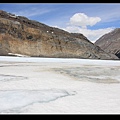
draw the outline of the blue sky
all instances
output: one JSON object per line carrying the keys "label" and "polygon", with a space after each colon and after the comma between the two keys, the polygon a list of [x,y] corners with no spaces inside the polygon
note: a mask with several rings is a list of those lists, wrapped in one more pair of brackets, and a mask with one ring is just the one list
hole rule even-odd
{"label": "blue sky", "polygon": [[13,13],[20,16],[24,16],[32,20],[36,20],[47,25],[57,27],[65,30],[71,32],[79,32],[84,34],[87,38],[93,42],[103,35],[103,34],[107,33],[116,28],[119,28],[120,26],[120,4],[118,3],[1,3],[0,5],[0,9],[8,12]]}

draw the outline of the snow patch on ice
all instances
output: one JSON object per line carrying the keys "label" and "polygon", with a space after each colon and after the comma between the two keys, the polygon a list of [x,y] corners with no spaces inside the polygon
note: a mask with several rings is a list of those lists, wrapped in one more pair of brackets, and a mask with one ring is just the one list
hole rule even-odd
{"label": "snow patch on ice", "polygon": [[12,53],[8,53],[8,55],[10,55],[20,57],[29,57],[27,55],[17,54]]}
{"label": "snow patch on ice", "polygon": [[20,109],[27,106],[31,105],[35,103],[47,103],[55,100],[62,97],[66,97],[67,96],[77,94],[74,91],[69,93],[65,90],[55,89],[47,89],[49,90],[43,89],[45,90],[10,90],[12,91],[5,90],[7,91],[3,90],[3,92],[1,89],[0,94],[0,113],[6,113],[13,112],[17,111],[15,112],[20,112]]}

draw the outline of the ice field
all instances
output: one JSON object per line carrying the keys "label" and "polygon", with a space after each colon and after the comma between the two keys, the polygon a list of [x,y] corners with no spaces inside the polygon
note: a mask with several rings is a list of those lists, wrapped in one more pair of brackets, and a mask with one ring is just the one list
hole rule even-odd
{"label": "ice field", "polygon": [[120,61],[116,60],[100,60],[78,59],[52,58],[20,57],[0,56],[0,114],[12,114],[10,113],[17,114],[25,114],[23,113],[32,114],[57,114],[67,114],[88,114],[101,113],[103,114],[110,113],[120,114]]}

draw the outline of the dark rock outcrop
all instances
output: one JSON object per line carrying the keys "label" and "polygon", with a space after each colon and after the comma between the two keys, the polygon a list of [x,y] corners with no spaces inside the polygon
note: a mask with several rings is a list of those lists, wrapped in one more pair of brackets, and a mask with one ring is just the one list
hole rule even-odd
{"label": "dark rock outcrop", "polygon": [[98,45],[100,47],[105,51],[110,54],[110,53],[116,55],[119,59],[120,57],[120,28],[116,28],[116,29],[104,35],[98,39],[95,43],[95,45]]}
{"label": "dark rock outcrop", "polygon": [[70,33],[66,31],[56,28],[48,26],[39,22],[33,20],[29,20],[28,18],[21,16],[15,16],[15,15],[1,10],[0,13],[0,55],[9,55],[9,53],[16,54],[21,54],[30,56],[45,57],[54,57],[73,58],[80,58],[99,59],[116,59],[113,55],[113,57],[107,53],[105,52],[99,47],[90,42],[84,35],[76,33]]}

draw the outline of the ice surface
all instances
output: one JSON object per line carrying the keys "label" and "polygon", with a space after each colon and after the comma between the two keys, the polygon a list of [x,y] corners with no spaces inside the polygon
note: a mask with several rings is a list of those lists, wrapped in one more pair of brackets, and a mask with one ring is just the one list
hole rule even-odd
{"label": "ice surface", "polygon": [[5,111],[10,112],[16,110],[19,112],[21,108],[35,103],[40,103],[49,102],[57,99],[63,97],[70,95],[67,91],[63,90],[49,89],[51,90],[47,89],[49,90],[13,90],[9,91],[5,90],[2,91],[1,89],[0,94],[0,112],[4,112]]}
{"label": "ice surface", "polygon": [[37,114],[44,113],[68,113],[72,114],[95,113],[110,113],[120,114],[120,61],[108,60],[100,60],[78,59],[74,59],[52,58],[16,57],[1,56],[0,59],[0,114],[9,113],[39,113]]}
{"label": "ice surface", "polygon": [[1,81],[4,82],[16,80],[22,80],[27,79],[27,77],[17,76],[12,75],[8,75],[0,74],[0,83]]}
{"label": "ice surface", "polygon": [[120,73],[120,67],[105,67],[103,70],[103,67],[98,66],[100,67],[95,66],[97,67],[93,66],[95,67],[87,66],[82,66],[84,67],[79,67],[67,68],[61,69],[63,68],[59,68],[53,69],[57,72],[61,72],[59,73],[65,74],[72,77],[76,78],[77,80],[84,81],[98,82],[101,83],[119,83],[120,81],[120,75],[117,73]]}

